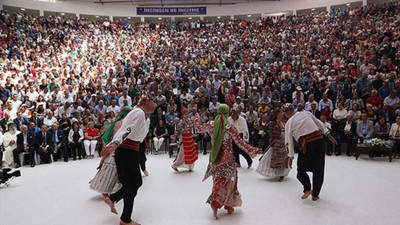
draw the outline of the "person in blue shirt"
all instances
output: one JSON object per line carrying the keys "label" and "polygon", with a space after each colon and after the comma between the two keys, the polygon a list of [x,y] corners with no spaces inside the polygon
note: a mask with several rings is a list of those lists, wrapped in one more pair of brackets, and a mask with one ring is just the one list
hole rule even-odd
{"label": "person in blue shirt", "polygon": [[41,131],[36,125],[34,122],[30,122],[28,128],[28,133],[33,133],[34,135],[35,137],[37,133]]}

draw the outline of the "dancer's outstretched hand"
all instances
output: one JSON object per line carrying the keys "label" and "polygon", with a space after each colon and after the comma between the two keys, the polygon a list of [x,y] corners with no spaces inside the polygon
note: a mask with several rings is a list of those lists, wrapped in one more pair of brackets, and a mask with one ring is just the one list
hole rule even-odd
{"label": "dancer's outstretched hand", "polygon": [[331,135],[329,133],[328,138],[333,144],[337,145],[338,144],[336,139]]}

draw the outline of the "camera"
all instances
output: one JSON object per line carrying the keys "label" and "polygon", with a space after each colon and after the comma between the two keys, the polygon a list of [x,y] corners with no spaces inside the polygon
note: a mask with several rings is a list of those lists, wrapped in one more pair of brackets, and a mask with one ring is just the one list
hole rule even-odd
{"label": "camera", "polygon": [[15,177],[20,177],[21,175],[20,171],[18,170],[11,172],[12,169],[10,168],[5,168],[0,170],[0,184],[4,183],[8,186],[6,183],[8,181],[12,178]]}

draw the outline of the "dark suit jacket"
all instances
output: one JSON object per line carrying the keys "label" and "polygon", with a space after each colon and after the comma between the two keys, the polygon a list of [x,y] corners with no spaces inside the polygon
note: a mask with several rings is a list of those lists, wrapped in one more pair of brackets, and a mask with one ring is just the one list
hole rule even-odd
{"label": "dark suit jacket", "polygon": [[[36,143],[38,147],[43,145],[43,134],[41,131],[37,133],[36,136]],[[50,137],[49,132],[47,132],[46,135],[46,142],[45,142],[47,146],[50,146],[51,144],[51,135]]]}
{"label": "dark suit jacket", "polygon": [[34,122],[38,128],[42,127],[40,126],[43,125],[43,119],[42,117],[38,117],[34,118],[31,117],[29,120],[29,122]]}
{"label": "dark suit jacket", "polygon": [[18,120],[18,118],[16,118],[12,121],[15,123],[17,131],[18,130],[20,130],[20,126],[23,125],[24,125],[28,126],[29,122],[29,121],[26,117],[22,117],[22,121]]}
{"label": "dark suit jacket", "polygon": [[[33,133],[29,132],[27,134],[27,139],[28,147],[31,148],[35,148],[36,146],[36,139]],[[17,148],[21,150],[23,150],[24,146],[23,139],[23,133],[21,133],[17,135]]]}
{"label": "dark suit jacket", "polygon": [[312,110],[309,112],[313,113],[313,114],[316,118],[320,119],[321,113],[319,110],[315,110],[315,113],[312,112]]}
{"label": "dark suit jacket", "polygon": [[[59,130],[57,130],[56,133],[59,143],[57,144],[62,143],[67,144],[66,138],[65,137],[63,131]],[[50,140],[51,146],[53,146],[57,143],[54,143],[54,134],[53,130],[50,129],[48,132],[49,136],[50,136]]]}

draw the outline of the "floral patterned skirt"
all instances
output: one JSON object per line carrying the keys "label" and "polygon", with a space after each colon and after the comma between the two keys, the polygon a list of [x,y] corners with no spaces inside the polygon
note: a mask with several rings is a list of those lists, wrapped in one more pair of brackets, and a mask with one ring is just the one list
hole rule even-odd
{"label": "floral patterned skirt", "polygon": [[260,161],[256,171],[261,174],[267,176],[278,177],[283,176],[287,176],[290,171],[288,167],[288,158],[287,153],[285,148],[279,145],[273,145],[275,146],[269,148],[266,153],[265,152]]}
{"label": "floral patterned skirt", "polygon": [[[238,207],[242,205],[241,196],[237,188],[237,182],[238,178],[236,166],[234,164],[232,168],[228,168],[233,170],[228,177],[227,174],[222,175],[217,172],[213,174],[213,185],[212,192],[207,201],[207,203],[216,205],[219,209],[223,206],[228,207]],[[223,171],[226,172],[226,170]]]}

